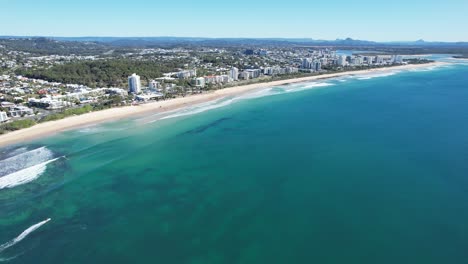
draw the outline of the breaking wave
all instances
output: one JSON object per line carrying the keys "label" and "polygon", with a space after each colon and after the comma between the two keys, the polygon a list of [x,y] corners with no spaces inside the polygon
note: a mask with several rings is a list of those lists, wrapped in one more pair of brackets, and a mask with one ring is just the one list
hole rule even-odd
{"label": "breaking wave", "polygon": [[[20,234],[20,235],[4,244],[0,245],[0,253],[22,241],[24,239],[30,234],[35,231],[39,228],[44,225],[52,219],[49,218],[32,226],[27,229]],[[8,259],[4,259],[4,261],[10,260]]]}
{"label": "breaking wave", "polygon": [[55,161],[60,158],[54,158],[54,153],[45,147],[41,147],[33,150],[26,151],[0,161],[0,190],[6,188],[11,188],[34,181],[36,179],[46,170],[48,164]]}
{"label": "breaking wave", "polygon": [[[181,110],[177,110],[159,119],[167,119],[196,114],[204,112],[210,110],[226,106],[238,101],[251,99],[282,94],[302,91],[314,88],[330,86],[335,85],[331,83],[321,82],[314,82],[312,83],[299,84],[284,86],[286,87],[272,87],[265,89],[245,94],[235,97],[226,97],[221,99],[200,104],[185,108]],[[158,120],[154,120],[148,123],[156,122]]]}
{"label": "breaking wave", "polygon": [[392,76],[403,72],[412,71],[430,71],[446,66],[444,65],[438,65],[436,66],[431,66],[414,69],[402,70],[392,70],[385,72],[376,72],[359,74],[355,74],[343,77],[333,78],[330,81],[332,82],[317,81],[306,83],[292,84],[281,86],[272,87],[248,93],[234,97],[227,97],[222,99],[196,105],[185,108],[181,110],[175,110],[170,112],[160,113],[151,116],[151,120],[144,123],[147,124],[152,123],[162,119],[167,119],[191,115],[226,106],[238,101],[289,93],[294,92],[298,92],[311,89],[336,85],[352,79],[361,80],[368,80],[372,79]]}
{"label": "breaking wave", "polygon": [[390,71],[392,72],[378,73],[379,74],[372,73],[360,75],[357,75],[357,79],[360,80],[367,80],[377,78],[386,77],[394,75],[400,72],[398,71]]}
{"label": "breaking wave", "polygon": [[321,87],[326,87],[335,85],[331,83],[321,82],[319,83],[313,83],[297,87],[289,88],[290,89],[285,89],[285,92],[297,92],[310,89]]}
{"label": "breaking wave", "polygon": [[19,149],[14,151],[16,155],[12,156],[0,161],[0,177],[7,175],[12,173],[47,161],[53,158],[53,154],[50,150],[45,147],[41,147],[31,150],[24,149]]}
{"label": "breaking wave", "polygon": [[201,113],[210,110],[226,106],[230,104],[235,101],[235,98],[231,98],[227,99],[223,99],[212,102],[205,103],[193,106],[176,112],[175,114],[171,114],[163,117],[160,119],[168,119],[172,118]]}

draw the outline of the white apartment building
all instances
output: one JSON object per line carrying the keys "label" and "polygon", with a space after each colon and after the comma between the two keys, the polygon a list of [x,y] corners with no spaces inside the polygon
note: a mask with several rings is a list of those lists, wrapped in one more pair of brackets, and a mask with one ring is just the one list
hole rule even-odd
{"label": "white apartment building", "polygon": [[132,93],[137,94],[141,92],[141,87],[140,76],[139,76],[135,74],[135,73],[128,77],[129,94],[130,93]]}

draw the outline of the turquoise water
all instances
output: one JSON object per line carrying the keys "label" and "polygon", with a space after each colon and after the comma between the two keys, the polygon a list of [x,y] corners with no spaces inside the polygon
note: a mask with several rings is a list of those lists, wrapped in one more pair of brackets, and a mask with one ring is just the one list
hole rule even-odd
{"label": "turquoise water", "polygon": [[[13,187],[0,189],[0,244],[6,243],[28,230],[20,242],[0,245],[0,262],[13,263],[362,263],[466,263],[468,259],[468,65],[454,65],[447,67],[386,75],[363,76],[272,88],[239,98],[228,98],[181,112],[171,113],[172,118],[156,121],[158,116],[143,117],[70,131],[53,137],[0,150],[0,185],[13,185],[19,176],[29,182]],[[35,231],[27,228],[40,224]]]}

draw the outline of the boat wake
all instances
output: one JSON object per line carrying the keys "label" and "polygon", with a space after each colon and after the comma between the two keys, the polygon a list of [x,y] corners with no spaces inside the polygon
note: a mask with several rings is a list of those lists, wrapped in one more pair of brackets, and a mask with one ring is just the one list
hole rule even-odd
{"label": "boat wake", "polygon": [[5,159],[0,161],[0,189],[11,188],[36,180],[46,169],[48,164],[60,159],[58,158],[54,158],[54,153],[45,147],[35,149],[30,150]]}
{"label": "boat wake", "polygon": [[8,258],[0,258],[0,262],[7,262],[16,258],[16,256]]}
{"label": "boat wake", "polygon": [[[15,245],[23,240],[29,235],[33,232],[40,228],[42,226],[49,222],[51,219],[49,218],[45,220],[34,225],[30,227],[24,231],[18,236],[15,238],[4,244],[0,245],[0,253],[1,253],[7,249]],[[8,259],[4,259],[4,261],[10,260]]]}

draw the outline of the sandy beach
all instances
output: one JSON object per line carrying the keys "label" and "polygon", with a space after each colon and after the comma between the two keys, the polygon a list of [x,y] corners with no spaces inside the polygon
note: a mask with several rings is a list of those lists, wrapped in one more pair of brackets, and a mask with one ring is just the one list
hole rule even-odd
{"label": "sandy beach", "polygon": [[341,72],[307,77],[275,81],[264,83],[246,85],[222,89],[211,92],[183,97],[164,101],[155,102],[134,106],[129,106],[104,110],[77,116],[69,117],[65,119],[38,124],[32,127],[8,133],[0,136],[0,147],[50,136],[58,132],[68,130],[79,127],[108,121],[112,121],[141,115],[159,113],[222,98],[228,96],[234,96],[274,86],[313,81],[347,76],[368,74],[394,71],[399,70],[406,70],[439,66],[446,64],[441,62],[433,62],[433,63],[413,65],[406,65],[366,70]]}

